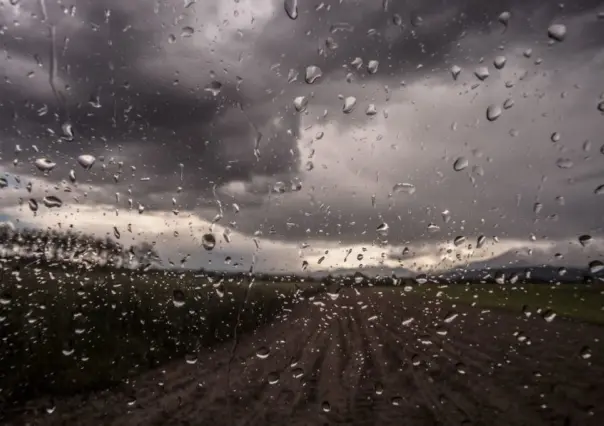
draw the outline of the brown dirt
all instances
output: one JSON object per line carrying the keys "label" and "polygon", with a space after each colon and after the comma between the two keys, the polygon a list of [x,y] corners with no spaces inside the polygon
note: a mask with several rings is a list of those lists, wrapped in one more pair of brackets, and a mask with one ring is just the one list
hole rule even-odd
{"label": "brown dirt", "polygon": [[[29,412],[10,424],[55,425],[311,425],[334,424],[359,425],[595,425],[604,424],[604,336],[604,328],[560,319],[549,323],[540,317],[499,311],[483,312],[476,308],[447,305],[424,301],[388,290],[368,289],[359,291],[346,288],[335,301],[327,294],[322,294],[313,302],[303,302],[288,316],[251,335],[242,336],[236,347],[231,343],[199,355],[196,363],[176,362],[132,380],[128,388],[57,401],[55,413],[47,414],[42,407],[48,402],[37,402]],[[592,356],[587,360],[580,356],[581,347],[590,346]],[[262,347],[271,348],[267,359],[258,358],[257,351]],[[443,321],[451,311],[460,314],[450,322]],[[415,319],[406,326],[402,323],[410,318]]]}

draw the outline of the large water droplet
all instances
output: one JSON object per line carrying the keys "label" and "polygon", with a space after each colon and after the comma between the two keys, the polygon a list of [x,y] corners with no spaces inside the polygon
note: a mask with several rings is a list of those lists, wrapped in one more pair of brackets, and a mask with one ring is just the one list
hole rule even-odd
{"label": "large water droplet", "polygon": [[261,347],[257,350],[256,355],[259,359],[265,359],[269,357],[270,351],[268,347],[262,346],[264,347]]}
{"label": "large water droplet", "polygon": [[57,164],[53,162],[46,158],[40,158],[36,160],[35,160],[34,164],[39,170],[44,172],[48,172],[55,168]]}
{"label": "large water droplet", "polygon": [[455,246],[459,246],[466,242],[466,237],[464,236],[456,236],[453,242]]}
{"label": "large water droplet", "polygon": [[509,98],[505,100],[503,104],[503,108],[507,110],[508,109],[512,108],[514,105],[514,100],[510,98]]}
{"label": "large water droplet", "polygon": [[552,24],[548,29],[548,36],[552,39],[559,42],[563,41],[565,38],[567,30],[565,25],[561,24]]}
{"label": "large water droplet", "polygon": [[181,33],[181,37],[186,38],[192,37],[195,31],[193,27],[189,26],[186,26],[182,28]]}
{"label": "large water droplet", "polygon": [[461,156],[454,161],[453,168],[456,171],[461,171],[467,168],[469,164],[468,158]]}
{"label": "large water droplet", "polygon": [[313,65],[311,65],[306,68],[305,75],[305,79],[306,83],[310,84],[314,84],[318,79],[322,77],[322,73],[321,69],[317,66]]}
{"label": "large water droplet", "polygon": [[209,251],[213,249],[215,249],[214,248],[216,244],[216,240],[213,234],[209,233],[202,235],[202,244],[203,248]]}
{"label": "large water droplet", "polygon": [[573,167],[574,165],[573,161],[567,158],[559,158],[556,162],[556,164],[559,168],[564,169],[569,169]]}
{"label": "large water droplet", "polygon": [[357,100],[354,96],[350,96],[345,98],[343,108],[343,112],[345,113],[349,113],[353,111],[356,105]]}
{"label": "large water droplet", "polygon": [[90,169],[94,164],[96,160],[97,159],[93,156],[88,154],[82,154],[84,155],[80,155],[77,159],[78,163],[85,169]]}
{"label": "large water droplet", "polygon": [[298,0],[284,0],[284,8],[289,18],[293,20],[297,19],[298,15]]}
{"label": "large water droplet", "polygon": [[494,121],[499,118],[502,113],[502,109],[499,105],[491,104],[493,105],[489,105],[486,112],[486,116],[489,121]]}
{"label": "large water droplet", "polygon": [[377,114],[377,109],[375,105],[376,104],[369,104],[366,110],[366,115],[371,116],[373,116]]}

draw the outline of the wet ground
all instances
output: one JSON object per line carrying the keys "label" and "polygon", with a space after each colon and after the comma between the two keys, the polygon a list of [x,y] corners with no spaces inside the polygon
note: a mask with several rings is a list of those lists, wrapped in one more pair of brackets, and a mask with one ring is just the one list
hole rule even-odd
{"label": "wet ground", "polygon": [[253,334],[241,336],[236,344],[229,343],[147,373],[119,389],[54,401],[45,400],[32,403],[27,413],[9,424],[60,425],[312,425],[333,424],[366,425],[604,425],[604,327],[557,318],[548,321],[541,316],[444,304],[388,290],[367,289],[361,290],[345,289],[336,295],[322,294],[314,300],[301,303],[288,315]]}

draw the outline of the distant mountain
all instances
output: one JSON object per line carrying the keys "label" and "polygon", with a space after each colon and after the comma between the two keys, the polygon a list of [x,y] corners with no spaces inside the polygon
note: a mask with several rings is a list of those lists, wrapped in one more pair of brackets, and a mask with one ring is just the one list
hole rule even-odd
{"label": "distant mountain", "polygon": [[395,274],[397,278],[403,278],[414,277],[416,274],[409,270],[404,268],[394,268],[383,266],[372,266],[374,267],[360,268],[338,268],[329,270],[308,272],[308,275],[314,278],[322,278],[329,275],[334,276],[351,276],[356,273],[360,273],[370,278],[381,277],[389,277]]}

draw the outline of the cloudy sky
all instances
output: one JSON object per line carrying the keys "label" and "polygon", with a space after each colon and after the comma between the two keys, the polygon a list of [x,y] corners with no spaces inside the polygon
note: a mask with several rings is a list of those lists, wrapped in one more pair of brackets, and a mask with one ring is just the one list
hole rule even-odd
{"label": "cloudy sky", "polygon": [[[604,100],[604,6],[597,0],[579,0],[564,4],[535,0],[487,2],[481,0],[429,1],[298,0],[297,19],[290,19],[281,0],[132,0],[77,0],[72,7],[53,0],[0,0],[0,41],[2,48],[0,95],[0,171],[9,185],[0,191],[0,216],[22,226],[67,227],[102,236],[131,225],[132,233],[122,232],[122,241],[154,241],[165,262],[189,255],[188,267],[240,268],[279,272],[299,272],[306,261],[309,271],[380,266],[417,270],[441,270],[480,261],[502,266],[515,262],[583,266],[603,253],[604,195],[594,193],[604,182],[604,115],[597,105]],[[60,196],[63,207],[30,212],[24,199]],[[219,243],[210,253],[201,246],[202,235],[212,231]],[[321,76],[310,85],[305,79],[308,66],[319,67]],[[80,155],[92,155],[97,159],[89,170],[78,164]],[[576,239],[583,234],[593,235],[594,243],[583,248]],[[50,170],[40,170],[35,161],[45,158],[56,165]],[[475,247],[479,235],[488,237],[483,247]],[[486,119],[489,106],[496,120]],[[486,67],[488,78],[477,78]]]}

